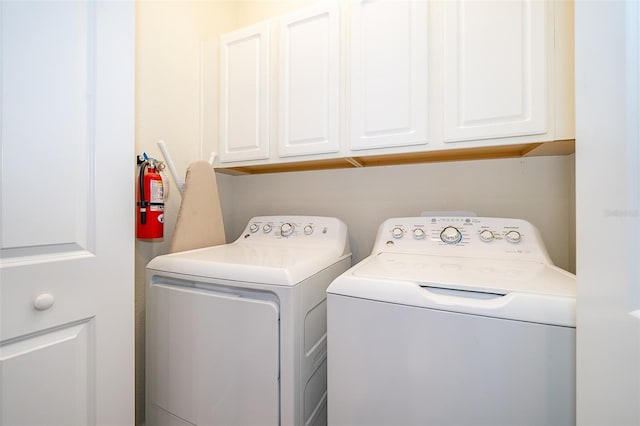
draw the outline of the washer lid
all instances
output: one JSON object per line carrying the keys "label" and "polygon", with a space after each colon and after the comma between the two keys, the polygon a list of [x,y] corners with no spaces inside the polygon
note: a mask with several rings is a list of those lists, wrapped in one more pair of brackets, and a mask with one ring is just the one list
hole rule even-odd
{"label": "washer lid", "polygon": [[429,286],[502,294],[516,291],[519,292],[567,297],[576,297],[575,277],[553,266],[538,262],[527,261],[471,258],[398,253],[381,253],[369,257],[354,269],[354,276],[414,281]]}
{"label": "washer lid", "polygon": [[342,259],[349,256],[349,254],[337,257],[335,251],[329,248],[316,247],[284,246],[230,243],[223,245],[160,256],[156,257],[147,265],[147,269],[180,274],[196,277],[200,277],[242,282],[259,283],[286,286],[291,286],[298,283]]}
{"label": "washer lid", "polygon": [[401,253],[379,253],[364,260],[336,279],[328,289],[328,293],[386,302],[501,318],[575,327],[575,276],[554,266],[537,262],[421,255]]}

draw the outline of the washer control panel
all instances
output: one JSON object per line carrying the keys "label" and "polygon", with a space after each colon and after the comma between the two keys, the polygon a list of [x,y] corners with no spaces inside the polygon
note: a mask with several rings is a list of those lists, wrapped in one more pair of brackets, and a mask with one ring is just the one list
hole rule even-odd
{"label": "washer control panel", "polygon": [[514,256],[527,257],[548,260],[548,254],[538,231],[531,223],[520,219],[473,217],[410,217],[389,219],[380,226],[373,252],[387,251],[417,251],[436,255],[508,257]]}
{"label": "washer control panel", "polygon": [[285,244],[303,244],[316,245],[326,243],[340,243],[344,244],[347,239],[347,232],[346,225],[337,218],[312,216],[259,216],[251,219],[245,228],[238,241],[247,242]]}

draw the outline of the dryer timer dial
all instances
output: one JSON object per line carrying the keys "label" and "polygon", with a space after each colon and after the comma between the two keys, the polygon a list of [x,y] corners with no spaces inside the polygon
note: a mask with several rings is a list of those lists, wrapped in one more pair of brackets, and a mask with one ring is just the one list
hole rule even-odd
{"label": "dryer timer dial", "polygon": [[283,223],[281,226],[281,234],[284,238],[285,237],[292,235],[294,230],[294,225],[293,225],[290,223]]}

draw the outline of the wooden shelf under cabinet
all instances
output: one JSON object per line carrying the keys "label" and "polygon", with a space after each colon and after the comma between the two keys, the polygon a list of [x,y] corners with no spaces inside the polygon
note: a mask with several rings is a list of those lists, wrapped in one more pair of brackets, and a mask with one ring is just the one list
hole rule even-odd
{"label": "wooden shelf under cabinet", "polygon": [[358,156],[319,160],[243,166],[224,168],[216,168],[216,172],[233,175],[275,173],[299,171],[338,169],[411,164],[437,162],[477,160],[542,156],[568,155],[575,152],[575,140],[563,140],[544,143],[534,143],[498,146],[418,152],[395,154]]}

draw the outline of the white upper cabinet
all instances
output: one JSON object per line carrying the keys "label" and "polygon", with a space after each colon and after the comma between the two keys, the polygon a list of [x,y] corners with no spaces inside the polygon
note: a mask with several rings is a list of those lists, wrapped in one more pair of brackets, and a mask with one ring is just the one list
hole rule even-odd
{"label": "white upper cabinet", "polygon": [[[249,166],[298,161],[345,158],[352,164],[360,164],[358,157],[431,152],[465,148],[502,147],[574,139],[573,2],[561,0],[455,0],[437,1],[415,0],[324,0],[304,9],[222,37],[221,77],[220,160],[222,166]],[[273,74],[269,77],[269,57]],[[269,21],[272,25],[269,47]]]}
{"label": "white upper cabinet", "polygon": [[427,144],[427,48],[427,1],[383,0],[379,1],[363,0],[352,3],[350,19],[350,68],[348,85],[350,98],[350,149],[357,150]]}
{"label": "white upper cabinet", "polygon": [[270,36],[269,23],[262,23],[220,36],[220,131],[219,154],[221,162],[269,159],[270,108],[269,67],[270,62],[269,51],[269,40]]}
{"label": "white upper cabinet", "polygon": [[547,25],[554,26],[546,18],[547,2],[538,0],[500,1],[477,1],[447,0],[444,6],[444,89],[443,105],[444,125],[443,134],[444,142],[476,140],[543,134],[549,132],[548,113],[548,78]]}
{"label": "white upper cabinet", "polygon": [[278,155],[282,157],[339,152],[340,147],[339,134],[340,107],[339,102],[340,42],[340,24],[338,3],[328,2],[279,19],[278,36],[279,40],[278,83],[277,95],[278,99]]}

